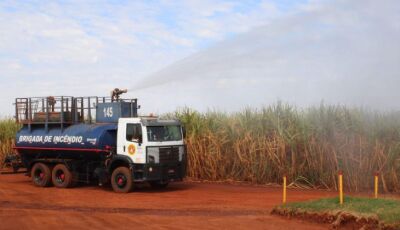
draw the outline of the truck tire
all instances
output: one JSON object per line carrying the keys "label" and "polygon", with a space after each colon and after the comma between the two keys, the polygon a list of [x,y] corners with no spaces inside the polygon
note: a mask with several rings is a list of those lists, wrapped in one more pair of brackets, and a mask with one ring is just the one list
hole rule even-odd
{"label": "truck tire", "polygon": [[60,188],[70,188],[74,186],[75,186],[77,180],[76,175],[75,173],[70,171],[64,164],[58,164],[53,168],[52,173],[52,182],[55,187]]}
{"label": "truck tire", "polygon": [[163,189],[167,187],[169,183],[167,182],[156,181],[152,181],[148,183],[150,184],[150,186],[154,189]]}
{"label": "truck tire", "polygon": [[35,163],[32,168],[31,171],[32,181],[35,186],[42,187],[47,187],[51,185],[52,177],[51,168],[50,170],[49,166],[43,163]]}
{"label": "truck tire", "polygon": [[131,171],[126,167],[117,167],[113,172],[111,178],[111,184],[114,191],[118,193],[127,193],[131,191],[133,187],[133,183]]}

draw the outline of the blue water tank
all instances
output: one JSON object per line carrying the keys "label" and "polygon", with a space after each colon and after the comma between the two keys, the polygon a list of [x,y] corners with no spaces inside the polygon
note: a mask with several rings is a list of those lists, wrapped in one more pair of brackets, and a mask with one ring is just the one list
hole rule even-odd
{"label": "blue water tank", "polygon": [[75,125],[72,125],[63,129],[59,126],[55,127],[50,127],[48,131],[42,126],[32,127],[30,131],[26,125],[17,133],[16,138],[15,147],[18,152],[26,156],[36,157],[37,153],[42,157],[69,157],[74,158],[77,154],[81,157],[85,155],[94,155],[103,152],[107,152],[111,148],[116,147],[117,124],[79,124]]}

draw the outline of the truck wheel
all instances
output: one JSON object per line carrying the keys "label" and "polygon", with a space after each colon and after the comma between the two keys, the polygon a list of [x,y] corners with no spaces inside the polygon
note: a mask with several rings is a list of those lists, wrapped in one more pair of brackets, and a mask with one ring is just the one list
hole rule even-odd
{"label": "truck wheel", "polygon": [[46,164],[42,163],[35,163],[31,170],[32,180],[32,181],[35,186],[42,187],[47,187],[51,185],[51,180],[52,182],[51,176],[52,178],[51,169]]}
{"label": "truck wheel", "polygon": [[76,181],[76,179],[75,174],[68,169],[64,164],[58,164],[53,168],[52,173],[52,182],[55,187],[60,188],[69,188],[74,186]]}
{"label": "truck wheel", "polygon": [[132,175],[130,170],[126,167],[117,167],[113,172],[111,177],[111,181],[112,187],[115,192],[122,193],[127,193],[131,191],[133,187]]}
{"label": "truck wheel", "polygon": [[151,181],[153,182],[149,182],[150,186],[155,189],[163,189],[167,187],[169,183],[167,182],[155,181]]}

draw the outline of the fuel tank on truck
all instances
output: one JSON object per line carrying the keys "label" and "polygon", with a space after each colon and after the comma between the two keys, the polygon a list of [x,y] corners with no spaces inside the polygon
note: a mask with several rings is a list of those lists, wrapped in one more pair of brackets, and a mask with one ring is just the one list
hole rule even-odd
{"label": "fuel tank on truck", "polygon": [[36,127],[32,126],[30,130],[28,126],[24,126],[16,135],[15,148],[23,158],[60,158],[81,159],[86,158],[94,159],[98,158],[99,159],[106,153],[110,152],[110,149],[116,147],[117,124],[76,124],[62,129],[60,126],[55,127],[51,127],[47,130],[42,126]]}

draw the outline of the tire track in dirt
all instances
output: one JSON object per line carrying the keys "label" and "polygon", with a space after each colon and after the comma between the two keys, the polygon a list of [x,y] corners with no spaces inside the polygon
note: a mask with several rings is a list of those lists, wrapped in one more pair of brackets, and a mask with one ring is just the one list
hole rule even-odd
{"label": "tire track in dirt", "polygon": [[0,201],[0,207],[3,209],[11,209],[34,210],[53,211],[72,212],[95,213],[112,213],[125,214],[146,215],[169,216],[208,216],[219,217],[242,216],[260,216],[269,215],[269,211],[255,210],[228,210],[206,209],[159,209],[137,208],[118,208],[96,207],[69,206],[57,205],[33,203],[27,203],[7,201]]}

